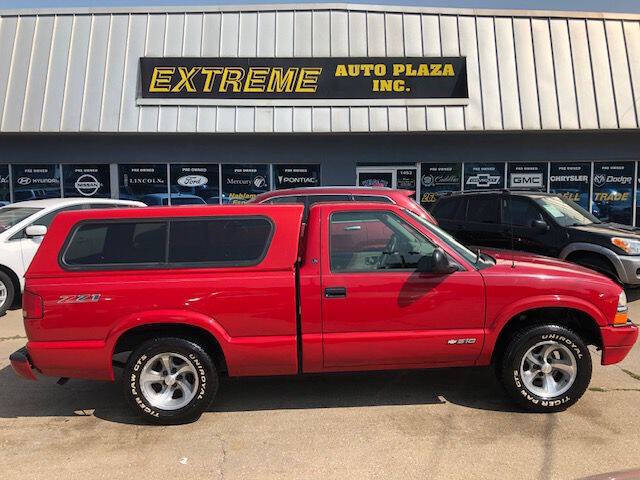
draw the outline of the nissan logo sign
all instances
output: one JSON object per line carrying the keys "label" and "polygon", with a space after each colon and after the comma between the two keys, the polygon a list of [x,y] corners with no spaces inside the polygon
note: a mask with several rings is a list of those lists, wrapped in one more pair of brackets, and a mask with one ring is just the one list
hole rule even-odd
{"label": "nissan logo sign", "polygon": [[74,185],[76,189],[81,195],[86,196],[92,196],[96,194],[102,185],[93,175],[87,174],[82,174],[76,181]]}

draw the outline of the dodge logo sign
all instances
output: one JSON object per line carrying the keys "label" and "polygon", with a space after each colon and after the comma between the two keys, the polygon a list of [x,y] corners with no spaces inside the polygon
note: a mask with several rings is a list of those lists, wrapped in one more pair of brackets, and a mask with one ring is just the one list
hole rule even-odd
{"label": "dodge logo sign", "polygon": [[599,187],[603,186],[606,182],[606,175],[602,174],[598,174],[593,177],[593,184]]}

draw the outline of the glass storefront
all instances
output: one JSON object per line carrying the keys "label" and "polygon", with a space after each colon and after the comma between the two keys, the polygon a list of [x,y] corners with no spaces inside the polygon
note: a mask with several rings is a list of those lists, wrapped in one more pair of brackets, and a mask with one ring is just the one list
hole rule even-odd
{"label": "glass storefront", "polygon": [[564,197],[577,203],[589,211],[590,193],[591,163],[586,162],[578,162],[576,163],[552,163],[550,166],[550,192],[560,194]]}
{"label": "glass storefront", "polygon": [[494,163],[464,163],[464,190],[477,190],[504,189],[505,166],[504,162]]}
{"label": "glass storefront", "polygon": [[61,196],[61,187],[60,164],[45,164],[43,165],[12,165],[13,198],[14,202],[50,198],[56,198]]}
{"label": "glass storefront", "polygon": [[547,187],[547,176],[548,164],[543,162],[541,163],[517,163],[513,162],[508,164],[508,171],[507,175],[508,181],[508,188],[513,189],[536,190],[546,191]]}
{"label": "glass storefront", "polygon": [[167,172],[167,164],[126,164],[118,166],[119,178],[119,199],[136,200],[141,201],[148,205],[168,205]]}
{"label": "glass storefront", "polygon": [[254,198],[259,194],[270,190],[270,184],[269,165],[222,165],[222,183],[223,203],[232,203],[230,204],[244,203]]}
{"label": "glass storefront", "polygon": [[171,189],[171,205],[202,204],[220,204],[219,176],[219,168],[218,164],[172,164],[170,167]]}
{"label": "glass storefront", "polygon": [[592,213],[603,221],[631,225],[633,213],[633,199],[634,171],[635,167],[632,162],[603,162],[594,164],[593,177],[593,200]]}
{"label": "glass storefront", "polygon": [[10,203],[10,180],[9,165],[0,165],[0,206]]}
{"label": "glass storefront", "polygon": [[281,165],[277,164],[273,166],[275,185],[275,189],[281,189],[301,187],[312,187],[320,185],[320,165]]}
{"label": "glass storefront", "polygon": [[63,181],[64,197],[78,197],[107,198],[111,198],[110,177],[110,165],[104,165],[90,166],[84,165],[63,165]]}
{"label": "glass storefront", "polygon": [[462,163],[421,163],[421,185],[420,202],[423,207],[430,210],[439,197],[447,193],[458,191],[462,190]]}

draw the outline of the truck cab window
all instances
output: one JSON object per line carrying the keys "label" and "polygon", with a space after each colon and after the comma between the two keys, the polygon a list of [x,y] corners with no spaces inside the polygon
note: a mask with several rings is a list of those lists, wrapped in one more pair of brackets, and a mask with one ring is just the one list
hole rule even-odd
{"label": "truck cab window", "polygon": [[331,271],[336,272],[369,272],[399,269],[415,269],[421,257],[432,254],[435,246],[401,218],[389,212],[355,211],[357,212],[336,212],[331,216],[330,237],[330,255]]}

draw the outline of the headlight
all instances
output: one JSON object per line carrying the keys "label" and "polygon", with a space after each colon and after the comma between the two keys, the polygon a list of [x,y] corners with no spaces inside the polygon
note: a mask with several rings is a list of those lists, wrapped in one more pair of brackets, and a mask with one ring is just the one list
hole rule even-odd
{"label": "headlight", "polygon": [[612,237],[611,240],[612,244],[616,246],[624,251],[628,254],[633,255],[640,255],[640,240],[628,239],[629,238]]}
{"label": "headlight", "polygon": [[628,311],[627,300],[626,295],[624,291],[622,291],[619,296],[617,310],[614,320],[613,324],[619,326],[627,324],[628,316]]}

